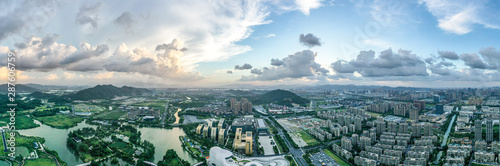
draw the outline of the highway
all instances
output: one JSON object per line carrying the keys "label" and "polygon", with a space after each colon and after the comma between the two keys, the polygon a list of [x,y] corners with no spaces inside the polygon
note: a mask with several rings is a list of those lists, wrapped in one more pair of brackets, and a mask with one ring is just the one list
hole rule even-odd
{"label": "highway", "polygon": [[[289,142],[292,140],[288,140],[287,137],[284,136],[284,133],[281,128],[277,127],[277,125],[273,123],[275,122],[271,120],[269,121],[275,126],[278,131],[278,136],[281,136],[285,142],[285,143],[288,147],[290,151],[289,153],[292,154],[292,155],[297,163],[298,166],[306,166],[308,165],[304,158],[301,156],[305,153],[299,148],[299,149],[292,146],[293,145]],[[264,118],[269,119],[266,115]]]}
{"label": "highway", "polygon": [[165,119],[167,119],[169,104],[169,102],[167,102],[165,106],[165,110],[163,115],[162,116],[160,124],[164,127],[165,123]]}

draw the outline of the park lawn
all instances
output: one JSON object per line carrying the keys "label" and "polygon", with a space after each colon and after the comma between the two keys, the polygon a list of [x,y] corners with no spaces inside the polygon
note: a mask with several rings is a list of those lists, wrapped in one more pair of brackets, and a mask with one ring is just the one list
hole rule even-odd
{"label": "park lawn", "polygon": [[[15,118],[15,122],[16,120],[15,126],[17,130],[28,129],[39,127],[40,125],[35,123],[33,119],[25,115],[21,115],[23,116],[16,116]],[[5,118],[1,118],[0,121],[7,123],[10,122],[10,117],[3,117]]]}
{"label": "park lawn", "polygon": [[127,114],[127,112],[121,111],[113,111],[106,114],[107,113],[102,113],[105,114],[105,115],[97,117],[98,119],[113,120],[117,120],[123,116],[123,115]]}
{"label": "park lawn", "polygon": [[120,149],[122,149],[128,146],[128,144],[124,142],[120,141],[117,141],[113,143],[109,146],[112,147],[114,147]]}
{"label": "park lawn", "polygon": [[300,131],[300,132],[295,133],[306,142],[309,146],[313,146],[318,144],[318,142],[312,137],[304,131]]}
{"label": "park lawn", "polygon": [[278,142],[277,142],[275,138],[273,136],[273,141],[277,146],[280,152],[283,153],[283,149],[282,145]]}
{"label": "park lawn", "polygon": [[373,117],[377,117],[382,115],[383,114],[377,113],[366,111],[368,113]]}
{"label": "park lawn", "polygon": [[332,153],[332,152],[327,149],[323,149],[323,151],[338,163],[339,165],[344,166],[350,166],[350,165],[336,155]]}
{"label": "park lawn", "polygon": [[25,166],[50,166],[55,165],[53,166],[57,165],[54,161],[53,159],[45,158],[39,158],[35,160],[25,160]]}
{"label": "park lawn", "polygon": [[53,116],[39,117],[38,120],[45,124],[55,128],[64,129],[70,128],[76,126],[78,126],[76,125],[84,120],[84,119],[80,117],[73,116],[69,116],[58,114]]}

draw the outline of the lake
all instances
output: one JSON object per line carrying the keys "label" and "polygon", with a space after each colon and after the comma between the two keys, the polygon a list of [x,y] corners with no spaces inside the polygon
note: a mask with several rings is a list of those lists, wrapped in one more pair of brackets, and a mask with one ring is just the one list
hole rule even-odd
{"label": "lake", "polygon": [[[77,157],[67,148],[66,144],[67,134],[72,131],[86,127],[96,128],[98,125],[91,125],[84,122],[78,123],[78,125],[74,127],[67,129],[59,129],[55,128],[42,124],[38,121],[35,120],[35,123],[42,125],[36,128],[24,130],[17,130],[20,134],[30,136],[36,136],[41,137],[46,139],[45,144],[49,149],[57,151],[61,159],[71,166],[72,166],[84,163]],[[188,153],[184,151],[180,144],[179,137],[185,135],[184,131],[180,128],[167,129],[161,128],[154,128],[145,127],[137,129],[141,132],[141,140],[147,140],[155,145],[155,151],[154,162],[156,163],[161,160],[163,156],[168,149],[174,149],[181,158],[193,164],[197,161],[191,157]]]}

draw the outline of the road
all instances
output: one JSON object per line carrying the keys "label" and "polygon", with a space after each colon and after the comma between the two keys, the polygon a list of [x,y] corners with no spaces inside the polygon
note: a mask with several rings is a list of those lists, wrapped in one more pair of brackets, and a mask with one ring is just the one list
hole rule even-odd
{"label": "road", "polygon": [[[277,127],[277,126],[274,122],[275,121],[270,120],[271,124],[275,126],[278,131],[278,136],[282,136],[283,140],[285,140],[285,143],[288,147],[290,151],[289,153],[292,154],[292,155],[297,163],[298,166],[306,166],[308,165],[304,158],[301,156],[305,153],[299,148],[299,149],[294,147],[287,138],[287,137],[284,136],[284,133],[281,128]],[[266,115],[264,118],[269,119]]]}
{"label": "road", "polygon": [[165,110],[163,115],[162,116],[160,124],[164,127],[165,123],[165,119],[166,119],[168,114],[169,102],[167,102],[165,106]]}

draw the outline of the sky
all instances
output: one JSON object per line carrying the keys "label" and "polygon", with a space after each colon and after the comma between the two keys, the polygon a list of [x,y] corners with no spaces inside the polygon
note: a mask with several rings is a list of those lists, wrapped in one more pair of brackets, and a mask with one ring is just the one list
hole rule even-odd
{"label": "sky", "polygon": [[[116,0],[105,1],[89,0],[70,1],[62,0],[0,0],[0,60],[0,72],[7,73],[7,52],[13,52],[16,56],[17,83],[34,83],[50,85],[91,86],[98,84],[108,84],[144,87],[194,87],[198,88],[229,87],[303,86],[308,85],[343,84],[446,88],[451,87],[481,87],[500,86],[500,1],[430,0],[407,1],[375,0],[350,1],[346,0],[183,0],[122,1]],[[0,79],[8,80],[5,73]]]}

